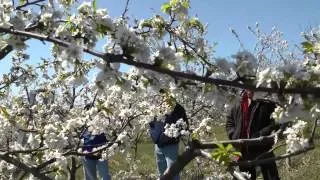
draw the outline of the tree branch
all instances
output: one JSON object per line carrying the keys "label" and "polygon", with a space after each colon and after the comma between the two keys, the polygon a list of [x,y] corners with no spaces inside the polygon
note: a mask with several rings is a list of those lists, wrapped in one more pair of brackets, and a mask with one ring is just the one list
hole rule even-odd
{"label": "tree branch", "polygon": [[173,179],[175,175],[176,175],[181,171],[182,171],[184,167],[188,164],[198,155],[195,151],[194,148],[189,148],[191,149],[187,149],[183,154],[179,155],[176,161],[169,167],[171,168],[167,168],[163,175],[160,178],[160,180],[166,180]]}
{"label": "tree branch", "polygon": [[317,126],[318,119],[317,117],[314,121],[313,126],[312,132],[311,132],[309,140],[309,143],[313,143],[314,141],[315,133]]}
{"label": "tree branch", "polygon": [[130,0],[127,0],[126,3],[125,8],[122,14],[121,18],[124,19],[125,19],[125,16],[128,11],[128,7],[129,3]]}
{"label": "tree branch", "polygon": [[4,152],[2,153],[6,155],[15,154],[29,154],[35,152],[43,151],[48,149],[50,148],[35,148],[35,149],[19,150],[14,150],[10,151],[6,150],[0,150],[0,152]]}
{"label": "tree branch", "polygon": [[1,155],[0,153],[0,159],[1,159],[15,166],[19,169],[22,169],[23,171],[31,173],[33,176],[42,180],[50,180],[52,179],[48,177],[42,173],[38,169],[33,167],[29,167],[29,165],[27,165],[16,159],[7,155]]}
{"label": "tree branch", "polygon": [[201,149],[213,149],[218,148],[218,145],[216,144],[221,144],[225,146],[226,145],[231,144],[235,147],[245,144],[246,145],[260,145],[264,143],[269,143],[274,141],[274,138],[276,134],[280,133],[280,131],[278,131],[268,136],[262,136],[257,138],[247,139],[228,140],[224,141],[220,141],[208,143],[199,143],[198,148]]}
{"label": "tree branch", "polygon": [[34,5],[40,2],[44,2],[46,0],[36,0],[31,2],[27,1],[23,4],[18,6],[14,9],[19,10],[20,10],[25,7],[30,5]]}
{"label": "tree branch", "polygon": [[[8,45],[4,46],[1,50],[0,48],[0,60],[7,56],[13,49],[14,48],[10,45]],[[33,25],[31,26],[26,28],[25,31],[31,31],[36,29],[39,28],[39,25],[35,24],[37,25]],[[30,38],[23,38],[25,39],[21,39],[24,41],[28,40]]]}
{"label": "tree branch", "polygon": [[[236,82],[227,80],[205,77],[194,74],[190,74],[183,72],[174,71],[155,66],[151,64],[135,61],[133,56],[127,55],[118,55],[107,53],[98,52],[82,46],[83,51],[94,56],[101,58],[110,63],[122,63],[140,68],[149,70],[160,73],[169,75],[176,78],[176,77],[198,81],[200,82],[214,84],[218,86],[225,86],[237,88],[247,89],[255,91],[265,92],[272,93],[297,94],[307,94],[320,95],[320,88],[316,87],[291,88],[282,89],[278,88],[256,87],[255,85],[243,84]],[[64,47],[68,47],[72,44],[56,38],[52,38],[48,36],[29,32],[0,27],[0,32],[4,32],[36,39],[43,41],[51,42]]]}
{"label": "tree branch", "polygon": [[269,163],[269,162],[283,159],[298,155],[314,149],[315,148],[314,145],[311,145],[307,147],[298,151],[292,153],[288,153],[278,156],[270,158],[248,161],[245,161],[233,162],[229,165],[234,166],[254,166]]}

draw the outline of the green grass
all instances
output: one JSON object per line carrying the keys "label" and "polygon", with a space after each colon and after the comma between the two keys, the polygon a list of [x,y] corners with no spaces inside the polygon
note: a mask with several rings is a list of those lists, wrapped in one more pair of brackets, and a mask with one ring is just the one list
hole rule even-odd
{"label": "green grass", "polygon": [[[286,180],[315,180],[320,179],[320,145],[316,145],[316,149],[315,149],[299,156],[291,158],[292,163],[290,167],[286,164],[286,160],[277,161],[279,172],[281,179]],[[136,170],[136,175],[141,175],[139,176],[145,177],[150,174],[156,174],[157,172],[155,161],[154,150],[154,145],[150,141],[146,141],[139,144],[137,154],[137,158],[138,166]],[[125,158],[126,154],[118,153],[109,160],[109,166],[111,174],[115,174],[121,170],[129,171],[129,165]],[[188,165],[181,174],[182,179],[193,179],[190,174],[202,173],[206,174],[206,170],[196,169],[195,162],[194,161]],[[227,140],[226,134],[224,128],[220,127],[215,127],[214,130],[215,134],[215,138],[219,140]],[[286,147],[283,147],[276,151],[276,154],[284,153]],[[80,180],[83,175],[82,169],[78,171],[78,176]],[[180,145],[180,151],[183,152],[183,145]],[[318,139],[315,143],[319,144],[320,142]],[[257,179],[262,179],[261,174]],[[187,170],[189,174],[185,174]]]}

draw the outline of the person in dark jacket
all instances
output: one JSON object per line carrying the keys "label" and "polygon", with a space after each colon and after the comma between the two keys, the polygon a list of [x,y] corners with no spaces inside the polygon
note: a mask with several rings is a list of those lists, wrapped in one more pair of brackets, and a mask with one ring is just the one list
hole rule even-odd
{"label": "person in dark jacket", "polygon": [[[273,131],[279,128],[275,123],[274,119],[270,117],[276,106],[274,102],[268,100],[258,99],[253,101],[253,92],[249,90],[243,90],[241,97],[241,102],[235,105],[231,110],[227,117],[226,128],[227,134],[230,140],[257,138],[257,137],[270,135]],[[256,145],[244,145],[236,148],[241,152],[242,156],[239,160],[253,160],[257,158],[261,154],[265,153],[264,158],[270,158],[275,156],[273,152],[267,152],[273,147],[273,142]],[[270,163],[260,165],[263,177],[266,180],[276,180],[280,179],[278,173],[277,167],[275,161],[271,161]],[[239,169],[243,172],[249,172],[252,180],[256,180],[256,170],[254,166],[240,166]]]}
{"label": "person in dark jacket", "polygon": [[[160,121],[159,120],[155,120],[149,123],[150,127],[152,130],[150,131],[155,131],[157,135],[158,134],[156,138],[152,138],[155,144],[155,150],[156,162],[158,170],[160,176],[164,173],[167,168],[169,167],[177,160],[179,147],[179,137],[175,138],[166,136],[164,133],[164,125],[167,124],[171,124],[176,123],[179,119],[183,119],[186,123],[188,127],[188,122],[186,114],[184,107],[179,104],[175,102],[173,102],[175,103],[170,105],[173,106],[172,110],[167,113],[162,117]],[[174,180],[178,180],[180,179],[179,175],[178,175],[174,177]],[[157,132],[157,131],[161,131],[162,132]]]}
{"label": "person in dark jacket", "polygon": [[[101,154],[99,153],[97,154],[90,154],[85,156],[83,160],[83,164],[85,177],[86,180],[96,180],[97,178],[97,169],[99,173],[99,174],[103,180],[111,180],[111,176],[109,174],[108,161],[104,159],[101,159]],[[92,152],[94,147],[95,148],[105,145],[107,143],[107,139],[104,133],[96,135],[92,135],[88,130],[87,127],[83,132],[81,136],[84,142],[82,149],[85,152]],[[86,105],[85,110],[89,110],[92,106],[90,105]]]}

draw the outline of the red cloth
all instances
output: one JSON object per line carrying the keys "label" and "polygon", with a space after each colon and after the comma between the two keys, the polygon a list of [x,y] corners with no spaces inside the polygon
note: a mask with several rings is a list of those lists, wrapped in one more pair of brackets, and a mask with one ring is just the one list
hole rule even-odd
{"label": "red cloth", "polygon": [[241,105],[242,113],[242,125],[241,134],[241,138],[249,138],[250,129],[249,124],[249,119],[250,115],[249,110],[249,98],[246,92],[245,91],[242,97]]}

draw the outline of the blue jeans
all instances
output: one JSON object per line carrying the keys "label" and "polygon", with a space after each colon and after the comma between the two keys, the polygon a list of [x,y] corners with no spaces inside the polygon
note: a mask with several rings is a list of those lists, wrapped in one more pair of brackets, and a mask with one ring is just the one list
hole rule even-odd
{"label": "blue jeans", "polygon": [[[155,143],[155,149],[156,161],[158,169],[159,175],[161,176],[165,171],[168,167],[169,167],[176,161],[178,156],[179,144],[177,143],[178,144],[174,144],[162,147],[161,148],[156,145]],[[180,180],[180,179],[179,175],[178,175],[174,177],[174,180]]]}
{"label": "blue jeans", "polygon": [[101,178],[102,177],[103,180],[111,180],[111,176],[109,175],[108,162],[107,160],[96,160],[85,158],[83,160],[84,171],[85,175],[85,179],[88,180],[97,180],[97,169]]}

